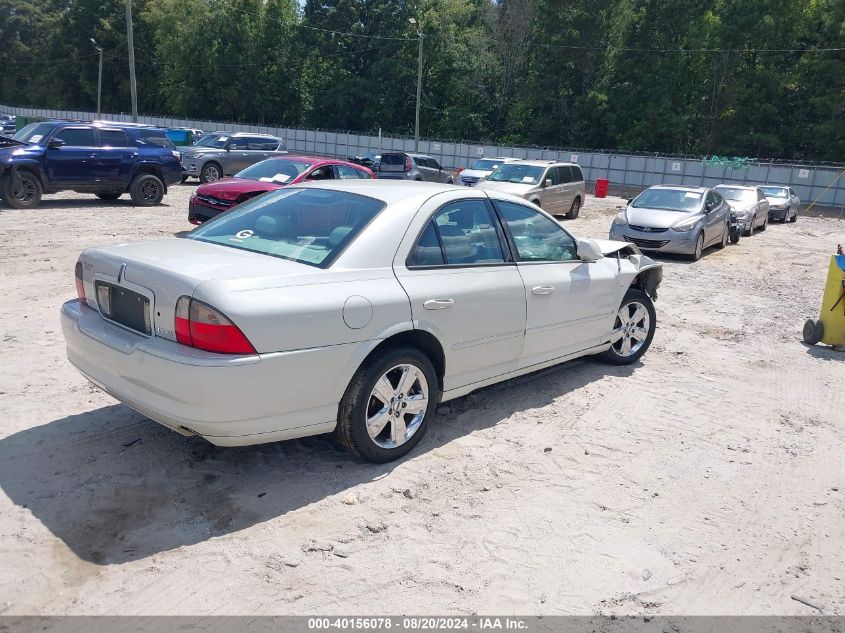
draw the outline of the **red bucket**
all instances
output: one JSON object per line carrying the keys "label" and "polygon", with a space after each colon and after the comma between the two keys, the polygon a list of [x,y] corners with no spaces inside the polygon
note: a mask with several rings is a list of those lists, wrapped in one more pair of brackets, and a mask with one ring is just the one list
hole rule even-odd
{"label": "red bucket", "polygon": [[607,196],[609,185],[609,179],[597,178],[595,184],[595,198],[604,198]]}

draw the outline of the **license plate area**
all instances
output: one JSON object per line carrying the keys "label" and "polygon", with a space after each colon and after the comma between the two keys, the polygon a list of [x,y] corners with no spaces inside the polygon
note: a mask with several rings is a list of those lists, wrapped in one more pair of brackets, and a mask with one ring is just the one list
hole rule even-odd
{"label": "license plate area", "polygon": [[101,281],[95,281],[95,287],[98,307],[101,313],[106,319],[130,329],[148,336],[152,335],[150,312],[150,301],[146,296],[124,287]]}

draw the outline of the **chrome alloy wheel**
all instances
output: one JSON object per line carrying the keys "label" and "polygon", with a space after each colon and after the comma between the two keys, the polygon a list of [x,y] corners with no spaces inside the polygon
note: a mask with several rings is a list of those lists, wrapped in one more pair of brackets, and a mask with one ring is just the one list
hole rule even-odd
{"label": "chrome alloy wheel", "polygon": [[413,365],[401,364],[389,369],[376,383],[370,395],[368,404],[366,425],[369,436],[380,448],[393,449],[407,442],[417,431],[425,418],[430,395],[427,381],[423,371]]}
{"label": "chrome alloy wheel", "polygon": [[619,356],[626,357],[634,355],[641,349],[648,337],[650,329],[650,321],[649,312],[643,304],[636,301],[632,301],[623,305],[617,314],[610,340],[613,348]]}

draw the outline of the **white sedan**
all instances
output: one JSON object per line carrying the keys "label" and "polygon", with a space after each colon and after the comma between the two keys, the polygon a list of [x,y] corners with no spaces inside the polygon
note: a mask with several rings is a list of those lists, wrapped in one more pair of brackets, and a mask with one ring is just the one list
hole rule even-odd
{"label": "white sedan", "polygon": [[610,363],[632,364],[648,350],[656,327],[653,300],[663,269],[628,243],[576,239],[538,207],[507,194],[433,184],[358,180],[290,187],[252,200],[191,232],[186,238],[122,244],[84,250],[76,266],[77,298],[64,304],[60,312],[69,360],[93,383],[142,414],[184,435],[200,435],[216,445],[239,446],[334,432],[343,446],[370,460],[385,462],[406,454],[423,438],[437,403],[465,395],[475,389],[585,355],[600,354]]}

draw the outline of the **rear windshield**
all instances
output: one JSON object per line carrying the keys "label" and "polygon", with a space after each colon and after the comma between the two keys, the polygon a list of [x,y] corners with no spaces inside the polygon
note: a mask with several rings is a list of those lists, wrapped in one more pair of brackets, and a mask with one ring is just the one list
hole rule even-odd
{"label": "rear windshield", "polygon": [[163,129],[153,129],[139,128],[135,129],[131,128],[126,129],[131,129],[138,143],[143,144],[166,148],[173,148],[174,146],[172,142],[167,136]]}
{"label": "rear windshield", "polygon": [[716,189],[725,199],[735,201],[751,202],[757,200],[757,195],[754,190],[726,187],[717,187]]}
{"label": "rear windshield", "polygon": [[787,198],[788,196],[787,189],[780,187],[760,187],[766,197],[777,198]]}
{"label": "rear windshield", "polygon": [[284,184],[293,180],[303,172],[310,167],[310,164],[302,162],[285,159],[268,159],[255,164],[235,174],[235,177],[244,179],[257,180],[279,184]]}
{"label": "rear windshield", "polygon": [[677,189],[648,189],[635,198],[631,205],[633,208],[645,208],[672,211],[692,212],[697,211],[700,207],[702,196],[700,192]]}
{"label": "rear windshield", "polygon": [[475,162],[471,165],[470,169],[474,170],[483,171],[493,171],[505,161],[486,159],[480,159]]}
{"label": "rear windshield", "polygon": [[390,153],[388,154],[383,154],[381,158],[381,165],[398,165],[404,167],[406,155],[402,153]]}
{"label": "rear windshield", "polygon": [[538,184],[545,170],[544,167],[512,163],[508,163],[502,165],[488,177],[488,181],[501,182],[505,182],[534,185]]}
{"label": "rear windshield", "polygon": [[322,268],[326,268],[386,205],[381,201],[347,192],[316,189],[288,188],[253,199],[203,225],[189,234],[187,238],[268,255]]}

